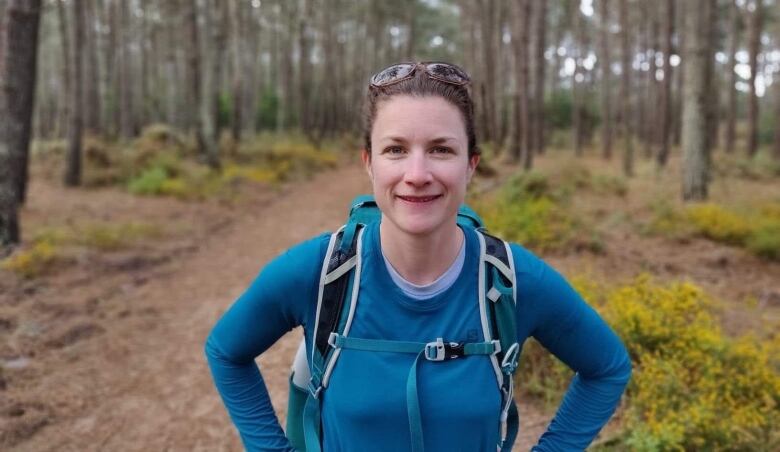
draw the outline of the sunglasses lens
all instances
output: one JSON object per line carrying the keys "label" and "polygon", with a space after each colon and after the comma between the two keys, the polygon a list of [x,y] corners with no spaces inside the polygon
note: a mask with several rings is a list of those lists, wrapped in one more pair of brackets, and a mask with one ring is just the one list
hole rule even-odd
{"label": "sunglasses lens", "polygon": [[371,84],[377,86],[381,86],[403,78],[409,75],[415,67],[413,64],[397,64],[387,68],[374,75],[371,79]]}
{"label": "sunglasses lens", "polygon": [[464,71],[458,67],[450,64],[440,63],[429,63],[427,66],[427,70],[434,76],[440,79],[448,81],[455,84],[466,84],[470,79]]}

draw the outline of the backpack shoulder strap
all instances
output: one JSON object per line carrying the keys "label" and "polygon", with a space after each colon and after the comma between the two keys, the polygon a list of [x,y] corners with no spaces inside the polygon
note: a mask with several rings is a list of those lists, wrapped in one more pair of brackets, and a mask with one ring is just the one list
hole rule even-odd
{"label": "backpack shoulder strap", "polygon": [[517,298],[514,262],[510,246],[507,242],[486,233],[482,228],[477,231],[480,244],[479,293],[480,312],[482,316],[483,330],[486,341],[497,339],[501,345],[501,351],[495,356],[491,358],[502,395],[502,407],[500,417],[500,441],[497,448],[501,451],[510,451],[518,431],[519,419],[513,397],[513,376],[517,366],[520,348],[518,342],[516,328],[516,302]]}
{"label": "backpack shoulder strap", "polygon": [[[349,332],[356,308],[361,268],[362,237],[365,227],[360,223],[350,222],[332,235],[323,262],[320,276],[315,325],[312,336],[310,368],[311,375],[308,387],[308,394],[303,413],[303,431],[306,450],[310,452],[319,452],[321,448],[321,391],[328,386],[331,374],[340,354],[341,350],[334,347],[333,338],[340,335],[347,336]],[[345,237],[345,231],[352,231],[352,238]],[[350,243],[344,242],[350,238]]]}

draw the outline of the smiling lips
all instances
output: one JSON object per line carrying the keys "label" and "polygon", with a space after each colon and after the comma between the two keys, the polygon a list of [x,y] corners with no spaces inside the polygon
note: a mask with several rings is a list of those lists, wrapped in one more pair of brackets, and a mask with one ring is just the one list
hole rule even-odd
{"label": "smiling lips", "polygon": [[405,196],[397,195],[398,198],[405,201],[413,203],[424,203],[432,201],[441,197],[441,195],[423,196]]}

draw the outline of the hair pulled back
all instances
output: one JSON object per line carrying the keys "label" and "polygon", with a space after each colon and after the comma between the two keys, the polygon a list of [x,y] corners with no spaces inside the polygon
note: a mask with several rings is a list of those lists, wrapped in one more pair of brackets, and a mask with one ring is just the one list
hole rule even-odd
{"label": "hair pulled back", "polygon": [[440,81],[429,77],[424,70],[418,69],[410,78],[387,86],[378,87],[368,86],[363,112],[364,140],[365,149],[371,154],[371,133],[380,102],[390,100],[393,96],[404,95],[418,97],[440,97],[454,105],[460,112],[464,121],[465,129],[468,142],[468,154],[469,158],[480,153],[476,140],[474,118],[474,104],[467,87],[463,85],[459,86]]}

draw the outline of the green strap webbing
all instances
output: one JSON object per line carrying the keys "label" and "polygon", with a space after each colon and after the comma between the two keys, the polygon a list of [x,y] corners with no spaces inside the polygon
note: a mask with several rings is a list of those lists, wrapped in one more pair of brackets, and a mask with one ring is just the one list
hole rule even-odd
{"label": "green strap webbing", "polygon": [[[367,339],[350,337],[334,334],[333,344],[335,348],[349,349],[363,351],[385,352],[408,353],[417,353],[424,352],[426,347],[429,343],[418,342],[396,341],[373,339]],[[463,355],[490,355],[496,352],[497,345],[492,342],[463,343]]]}
{"label": "green strap webbing", "polygon": [[304,440],[305,440],[306,452],[321,452],[321,446],[320,442],[321,434],[321,401],[319,397],[314,398],[310,392],[304,408],[303,420]]}

